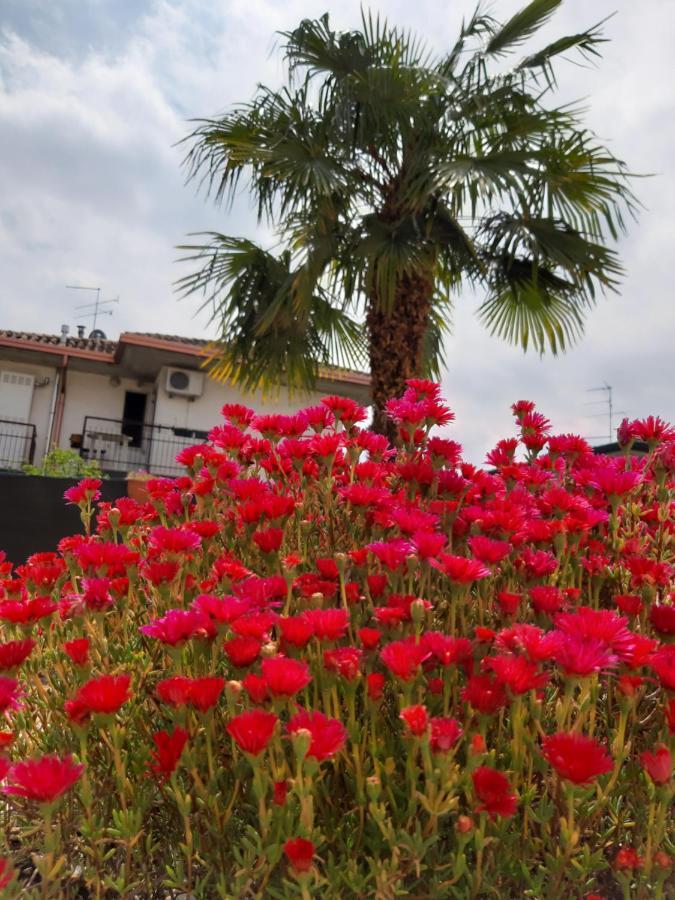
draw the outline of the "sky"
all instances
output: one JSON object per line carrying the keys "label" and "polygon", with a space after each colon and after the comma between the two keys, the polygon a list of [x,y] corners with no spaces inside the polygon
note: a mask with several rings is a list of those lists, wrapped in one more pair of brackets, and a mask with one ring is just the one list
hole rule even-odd
{"label": "sky", "polygon": [[[269,242],[271,233],[258,225],[244,191],[231,210],[219,209],[185,182],[182,139],[191,131],[190,119],[214,116],[251,97],[258,82],[279,87],[284,77],[276,32],[328,11],[335,28],[359,26],[359,0],[78,0],[0,0],[0,328],[58,333],[62,323],[77,324],[76,305],[86,303],[91,295],[66,289],[67,284],[100,286],[102,299],[121,298],[98,324],[113,338],[124,329],[210,337],[197,298],[178,301],[172,284],[181,273],[176,248],[190,232],[213,230]],[[491,338],[474,316],[479,300],[467,291],[458,297],[453,333],[447,342],[443,391],[457,417],[450,434],[464,445],[467,457],[478,463],[500,437],[514,433],[509,404],[519,399],[533,399],[559,432],[573,431],[601,443],[608,433],[606,393],[592,389],[611,384],[617,419],[656,414],[675,422],[675,227],[671,210],[675,209],[675,83],[671,50],[675,43],[675,0],[593,0],[566,0],[537,43],[577,32],[616,12],[606,25],[602,61],[591,67],[566,62],[559,68],[560,100],[585,100],[587,125],[635,172],[650,175],[634,184],[644,209],[618,247],[627,272],[619,294],[601,300],[589,318],[584,339],[564,355],[539,357]],[[380,0],[369,8],[420,33],[434,50],[442,51],[453,43],[462,18],[473,12],[472,0]],[[506,20],[523,2],[494,0],[489,8],[495,17]]]}

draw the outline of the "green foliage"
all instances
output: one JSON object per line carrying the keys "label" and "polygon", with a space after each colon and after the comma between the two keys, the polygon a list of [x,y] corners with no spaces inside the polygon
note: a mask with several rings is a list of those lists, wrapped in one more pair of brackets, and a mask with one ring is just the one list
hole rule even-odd
{"label": "green foliage", "polygon": [[622,272],[618,257],[605,241],[616,238],[637,208],[627,168],[584,127],[581,109],[548,103],[556,84],[555,63],[574,50],[584,61],[597,57],[603,40],[600,26],[559,38],[508,66],[504,60],[533,38],[561,5],[561,0],[534,0],[503,24],[478,10],[463,26],[451,52],[435,57],[415,35],[364,13],[360,30],[334,32],[327,14],[282,34],[289,83],[279,91],[261,85],[250,102],[238,105],[221,118],[197,121],[186,159],[187,174],[219,202],[230,203],[243,183],[249,188],[260,220],[278,232],[275,253],[249,241],[216,233],[183,249],[199,269],[178,281],[182,295],[201,292],[221,335],[210,359],[215,373],[253,389],[285,380],[293,386],[313,387],[320,365],[330,362],[359,367],[368,349],[361,324],[369,304],[391,309],[404,277],[422,272],[435,285],[425,350],[427,371],[438,374],[454,293],[467,280],[485,294],[478,313],[490,332],[527,350],[561,352],[583,334],[584,320],[599,292],[614,291]]}
{"label": "green foliage", "polygon": [[40,465],[24,464],[22,468],[26,474],[60,478],[81,478],[86,477],[105,478],[97,460],[88,460],[81,457],[75,450],[53,447],[44,457]]}

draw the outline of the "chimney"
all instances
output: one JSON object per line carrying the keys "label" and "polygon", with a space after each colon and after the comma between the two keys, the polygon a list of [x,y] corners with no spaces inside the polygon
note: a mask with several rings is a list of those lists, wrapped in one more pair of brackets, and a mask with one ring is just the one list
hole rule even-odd
{"label": "chimney", "polygon": [[77,328],[78,334],[78,338],[82,340],[85,336],[85,326],[83,325],[78,325]]}
{"label": "chimney", "polygon": [[61,331],[60,342],[65,344],[70,330],[68,324],[62,324]]}

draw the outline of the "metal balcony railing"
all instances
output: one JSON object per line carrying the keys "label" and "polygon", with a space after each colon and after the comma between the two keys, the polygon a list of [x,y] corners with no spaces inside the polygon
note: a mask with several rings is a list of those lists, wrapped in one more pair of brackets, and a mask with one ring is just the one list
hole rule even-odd
{"label": "metal balcony railing", "polygon": [[33,424],[0,418],[0,469],[20,469],[25,463],[33,463],[34,459],[36,442],[36,428]]}
{"label": "metal balcony railing", "polygon": [[[184,448],[207,440],[208,432],[195,429],[150,424],[125,420],[86,416],[83,425],[82,434],[71,437],[71,445],[78,446],[82,458],[97,460],[102,469],[109,473],[124,475],[131,471],[143,470],[159,476],[173,476],[184,473],[184,469],[175,462],[176,455]],[[73,444],[73,438],[79,439]]]}

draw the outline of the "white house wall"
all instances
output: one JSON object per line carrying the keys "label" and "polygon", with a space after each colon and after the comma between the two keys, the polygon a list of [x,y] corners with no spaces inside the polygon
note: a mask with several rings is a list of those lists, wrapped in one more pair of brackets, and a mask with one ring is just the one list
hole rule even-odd
{"label": "white house wall", "polygon": [[[125,391],[149,394],[146,409],[146,422],[151,422],[153,410],[152,398],[153,384],[139,386],[136,380],[124,378],[120,379],[113,379],[109,376],[69,370],[67,377],[65,405],[61,427],[59,445],[64,448],[71,447],[71,435],[82,435],[85,416],[115,420],[110,423],[89,423],[88,427],[117,434],[121,432],[121,420],[123,415]],[[143,467],[145,461],[143,451],[139,448],[128,448],[123,468],[130,469]]]}
{"label": "white house wall", "polygon": [[318,404],[323,395],[317,392],[299,395],[290,401],[286,392],[283,388],[278,395],[272,395],[264,401],[260,392],[253,394],[245,394],[232,385],[220,383],[205,376],[202,396],[192,399],[171,395],[165,389],[167,368],[163,368],[160,372],[157,383],[157,401],[155,417],[155,424],[204,431],[209,431],[214,425],[222,423],[221,407],[226,403],[241,403],[253,408],[258,412],[281,413],[290,413],[305,406]]}

